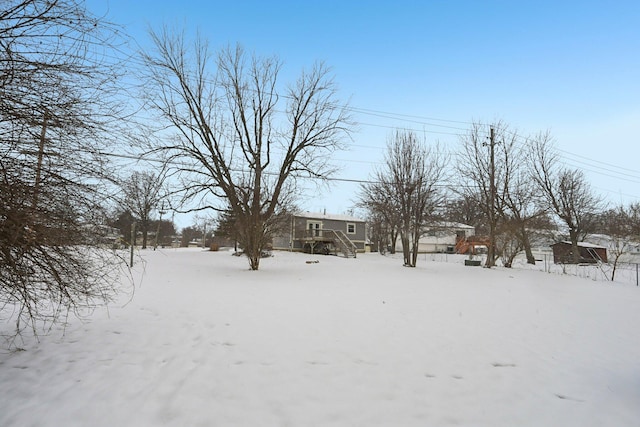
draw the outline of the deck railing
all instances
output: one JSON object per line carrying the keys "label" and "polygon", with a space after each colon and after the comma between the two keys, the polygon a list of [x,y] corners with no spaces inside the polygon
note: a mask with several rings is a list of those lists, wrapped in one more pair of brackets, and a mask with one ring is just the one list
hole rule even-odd
{"label": "deck railing", "polygon": [[[348,237],[343,231],[339,230],[325,229],[311,230],[305,229],[301,236],[304,241],[313,241],[329,243],[333,243],[342,254],[346,257],[356,257],[357,251],[357,247]],[[301,234],[296,233],[296,237]]]}

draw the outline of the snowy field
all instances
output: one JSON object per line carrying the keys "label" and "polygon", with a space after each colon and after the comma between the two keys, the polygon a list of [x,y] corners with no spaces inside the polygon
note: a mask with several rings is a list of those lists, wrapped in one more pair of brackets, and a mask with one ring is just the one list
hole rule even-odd
{"label": "snowy field", "polygon": [[[633,284],[610,283],[535,271],[465,267],[462,263],[419,260],[417,269],[402,268],[401,261],[371,253],[354,259],[276,252],[274,257],[262,260],[260,272],[249,272],[246,259],[231,256],[229,252],[205,252],[199,249],[144,251],[135,267],[135,293],[82,321],[71,318],[65,332],[57,328],[38,342],[26,338],[20,351],[0,351],[0,427],[144,426],[566,426],[640,426],[640,289]],[[2,332],[11,331],[11,324],[2,323]]]}

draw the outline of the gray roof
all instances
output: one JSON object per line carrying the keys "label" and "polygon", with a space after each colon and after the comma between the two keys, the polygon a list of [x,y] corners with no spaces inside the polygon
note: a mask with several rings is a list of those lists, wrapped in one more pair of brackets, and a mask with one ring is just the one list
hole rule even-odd
{"label": "gray roof", "polygon": [[474,229],[474,226],[456,222],[444,221],[437,221],[439,222],[434,222],[427,225],[427,228],[433,228],[454,229]]}
{"label": "gray roof", "polygon": [[303,218],[314,219],[321,219],[342,221],[349,222],[365,222],[365,220],[355,217],[347,215],[333,214],[322,213],[314,212],[295,212],[294,216]]}
{"label": "gray roof", "polygon": [[[578,247],[593,248],[607,249],[604,246],[593,244],[586,242],[579,242],[577,243]],[[572,245],[571,241],[565,241],[558,242],[550,246],[553,246],[559,244],[565,244]]]}

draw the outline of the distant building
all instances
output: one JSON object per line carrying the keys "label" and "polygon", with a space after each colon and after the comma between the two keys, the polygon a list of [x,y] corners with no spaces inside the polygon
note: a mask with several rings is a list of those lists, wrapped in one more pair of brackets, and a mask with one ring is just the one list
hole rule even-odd
{"label": "distant building", "polygon": [[[443,221],[428,225],[423,228],[423,234],[420,238],[418,244],[418,253],[454,253],[458,242],[463,241],[475,234],[475,227],[460,223]],[[402,246],[400,241],[396,241],[396,251],[402,251]]]}
{"label": "distant building", "polygon": [[301,212],[290,215],[286,231],[273,237],[273,249],[280,250],[305,251],[310,253],[339,254],[348,257],[355,257],[357,252],[365,252],[366,225],[364,220],[351,216],[320,213]]}
{"label": "distant building", "polygon": [[[578,249],[580,254],[579,259],[579,263],[590,263],[607,262],[607,250],[605,247],[585,242],[578,242]],[[559,264],[574,264],[573,251],[572,245],[570,241],[563,241],[550,245],[553,251],[554,263]]]}

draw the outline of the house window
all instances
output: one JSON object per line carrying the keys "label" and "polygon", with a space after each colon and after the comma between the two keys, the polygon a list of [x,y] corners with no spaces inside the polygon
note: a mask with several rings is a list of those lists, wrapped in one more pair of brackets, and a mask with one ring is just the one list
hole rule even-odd
{"label": "house window", "polygon": [[347,223],[347,234],[356,234],[356,224],[354,223]]}
{"label": "house window", "polygon": [[307,226],[309,237],[321,237],[322,235],[322,224],[323,223],[319,222],[307,221]]}

